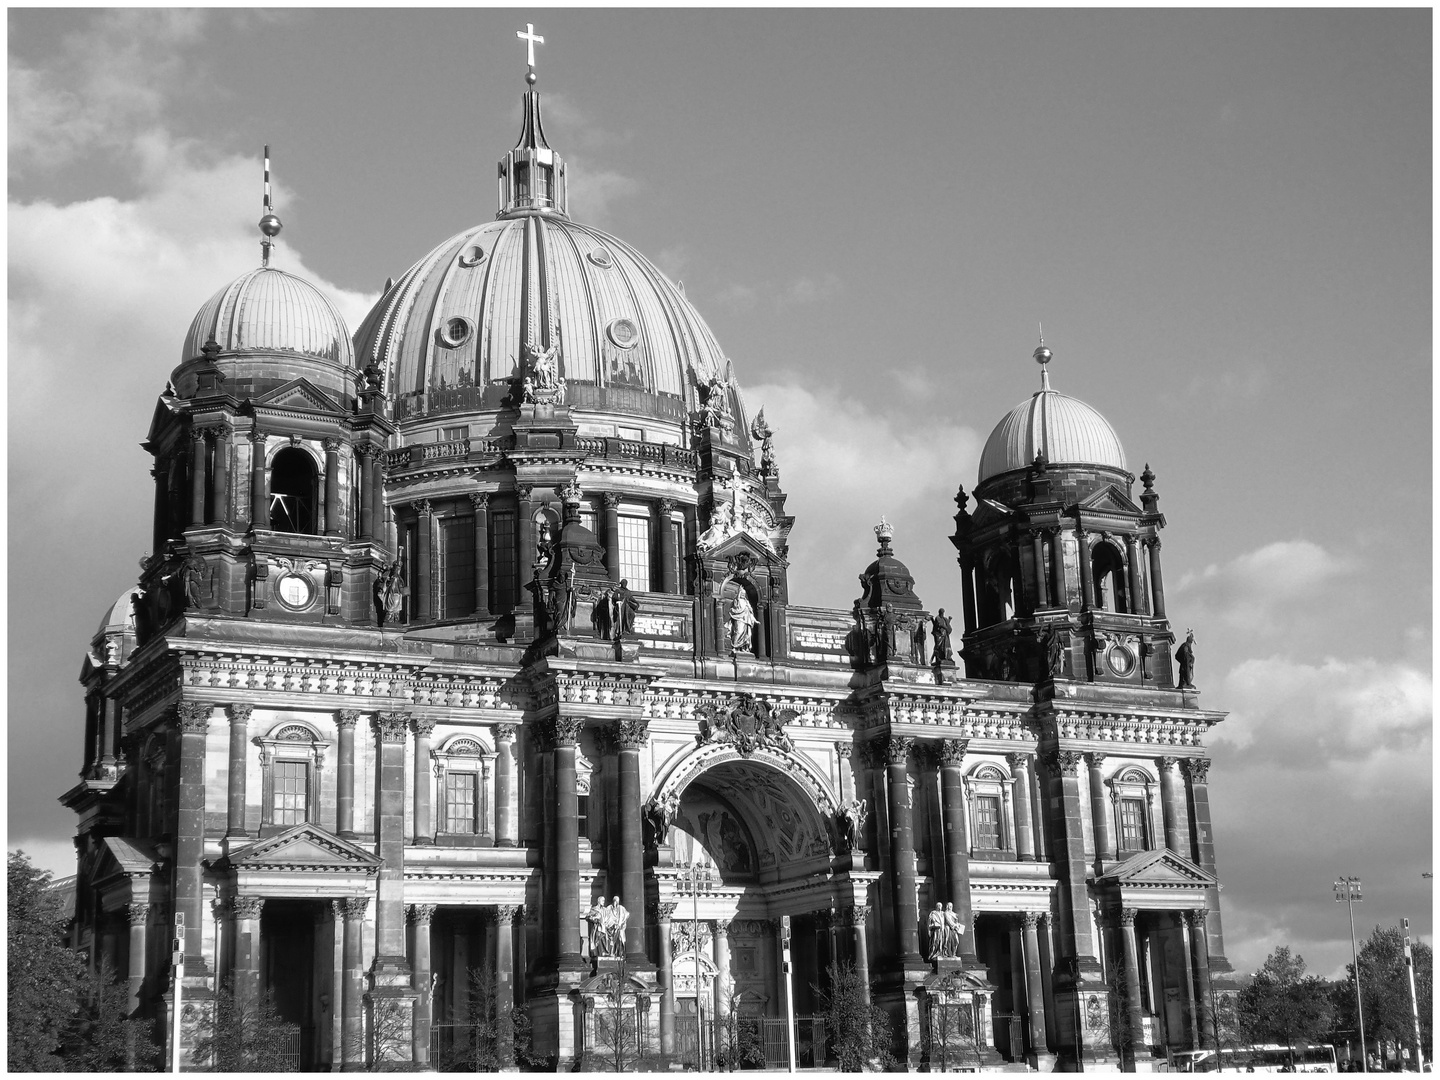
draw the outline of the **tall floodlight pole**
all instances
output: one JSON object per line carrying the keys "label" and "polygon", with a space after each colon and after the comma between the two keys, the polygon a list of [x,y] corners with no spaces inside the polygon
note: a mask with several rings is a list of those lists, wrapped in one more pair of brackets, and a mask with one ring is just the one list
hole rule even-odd
{"label": "tall floodlight pole", "polygon": [[1368,1058],[1363,1019],[1363,1010],[1359,967],[1354,924],[1353,907],[1354,903],[1363,901],[1360,878],[1343,876],[1334,882],[1335,898],[1337,903],[1346,902],[1349,912],[1358,1024],[1361,1046],[1362,1071],[1368,1072]]}
{"label": "tall floodlight pole", "polygon": [[692,922],[691,939],[694,968],[696,1052],[696,1071],[704,1071],[702,1023],[702,983],[699,953],[698,916],[698,896],[701,891],[709,892],[712,884],[710,867],[692,859],[683,866],[680,881],[683,889],[688,890],[692,898]]}
{"label": "tall floodlight pole", "polygon": [[1404,956],[1407,972],[1414,1030],[1416,1057],[1416,1072],[1423,1071],[1423,1057],[1420,1025],[1415,980],[1415,966],[1409,931],[1409,919],[1402,919],[1404,934]]}
{"label": "tall floodlight pole", "polygon": [[173,999],[173,1021],[171,1031],[171,1073],[181,1073],[181,1059],[182,1041],[181,1037],[185,931],[184,912],[178,910],[175,914],[175,935],[172,961],[174,976]]}
{"label": "tall floodlight pole", "polygon": [[790,916],[782,916],[781,928],[782,940],[782,967],[785,978],[788,1063],[788,1072],[793,1073],[797,1072],[795,1019],[794,1015],[791,952],[791,933]]}

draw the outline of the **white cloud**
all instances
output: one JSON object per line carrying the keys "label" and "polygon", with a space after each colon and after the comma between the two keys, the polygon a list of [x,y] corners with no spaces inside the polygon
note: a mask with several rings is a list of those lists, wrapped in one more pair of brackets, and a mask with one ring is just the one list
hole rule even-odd
{"label": "white cloud", "polygon": [[1277,541],[1221,564],[1211,564],[1199,573],[1188,573],[1168,592],[1187,601],[1188,620],[1197,624],[1218,622],[1230,628],[1257,634],[1271,634],[1294,625],[1297,603],[1323,602],[1336,581],[1351,568],[1350,562],[1307,540]]}
{"label": "white cloud", "polygon": [[787,285],[776,294],[776,307],[782,310],[789,307],[822,302],[833,298],[843,292],[843,285],[839,276],[832,272],[828,272],[817,280],[807,276],[800,277]]}
{"label": "white cloud", "polygon": [[757,292],[753,287],[738,283],[731,283],[723,288],[713,296],[713,302],[716,306],[727,308],[736,312],[747,312],[753,310],[757,301]]}
{"label": "white cloud", "polygon": [[23,851],[38,870],[49,871],[56,879],[75,875],[77,871],[77,857],[73,842],[69,840],[62,840],[41,839],[33,837],[9,844],[9,851]]}
{"label": "white cloud", "polygon": [[571,158],[567,167],[567,210],[572,218],[604,228],[612,221],[612,205],[621,200],[634,197],[644,190],[641,182],[616,170],[603,168],[588,164],[581,158]]}
{"label": "white cloud", "polygon": [[[910,417],[892,419],[874,410],[868,402],[846,398],[829,389],[813,390],[791,384],[767,384],[750,387],[745,394],[752,413],[762,406],[773,429],[782,485],[789,495],[786,511],[798,519],[791,537],[791,598],[794,603],[848,607],[856,592],[856,576],[874,558],[875,539],[869,527],[884,514],[896,529],[896,551],[917,577],[917,590],[926,601],[925,587],[940,588],[939,580],[926,580],[916,554],[934,529],[937,512],[941,520],[954,511],[950,503],[957,477],[974,474],[982,439],[973,429],[946,421],[925,421]],[[941,550],[936,570],[948,556]]]}

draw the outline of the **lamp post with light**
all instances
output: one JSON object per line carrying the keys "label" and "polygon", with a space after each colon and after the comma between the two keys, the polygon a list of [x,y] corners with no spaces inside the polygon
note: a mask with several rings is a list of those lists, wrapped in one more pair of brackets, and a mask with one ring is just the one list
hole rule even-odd
{"label": "lamp post with light", "polygon": [[681,866],[681,873],[677,881],[678,890],[683,894],[688,892],[692,899],[692,917],[691,940],[694,964],[696,1053],[696,1071],[703,1070],[702,1003],[702,983],[699,959],[698,910],[698,897],[701,892],[710,893],[714,882],[713,870],[709,865],[693,860]]}
{"label": "lamp post with light", "polygon": [[1363,901],[1360,878],[1342,876],[1334,882],[1335,902],[1346,902],[1349,913],[1355,983],[1358,1025],[1360,1034],[1362,1071],[1368,1072],[1368,1058],[1364,1027],[1362,999],[1353,912],[1354,903]]}

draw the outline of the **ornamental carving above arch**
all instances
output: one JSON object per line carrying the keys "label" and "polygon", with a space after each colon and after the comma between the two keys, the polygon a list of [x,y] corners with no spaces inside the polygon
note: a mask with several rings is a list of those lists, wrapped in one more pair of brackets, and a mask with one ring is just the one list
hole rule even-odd
{"label": "ornamental carving above arch", "polygon": [[658,805],[678,805],[682,793],[689,784],[709,769],[728,762],[748,762],[767,767],[788,777],[800,787],[823,824],[832,822],[839,801],[825,778],[807,761],[791,749],[781,750],[762,745],[742,754],[739,748],[729,741],[715,740],[701,743],[674,763],[652,793],[652,802]]}

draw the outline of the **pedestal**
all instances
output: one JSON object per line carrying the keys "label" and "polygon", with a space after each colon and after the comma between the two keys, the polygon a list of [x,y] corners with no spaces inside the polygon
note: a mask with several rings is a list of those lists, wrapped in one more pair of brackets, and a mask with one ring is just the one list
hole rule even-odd
{"label": "pedestal", "polygon": [[650,1071],[661,1066],[659,1023],[663,990],[654,971],[631,971],[622,957],[602,957],[597,960],[595,975],[581,984],[578,991],[583,1010],[583,1047],[580,1057],[580,1069],[587,1072]]}
{"label": "pedestal", "polygon": [[933,970],[924,977],[916,995],[922,1006],[920,1039],[911,1039],[911,1060],[915,1063],[917,1043],[929,1071],[986,1070],[1001,1067],[1005,1061],[993,1043],[992,997],[995,988],[987,980],[981,967],[967,970],[961,958],[942,958],[933,962]]}
{"label": "pedestal", "polygon": [[401,1064],[410,1065],[414,1060],[414,1029],[416,1008],[419,992],[411,986],[412,971],[404,956],[377,956],[368,973],[369,988],[364,997],[368,1036],[364,1059],[371,1070],[391,1068]]}

